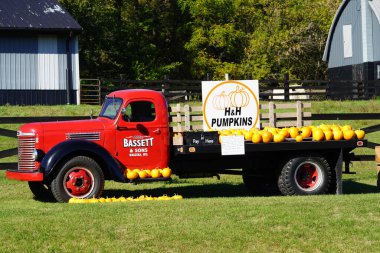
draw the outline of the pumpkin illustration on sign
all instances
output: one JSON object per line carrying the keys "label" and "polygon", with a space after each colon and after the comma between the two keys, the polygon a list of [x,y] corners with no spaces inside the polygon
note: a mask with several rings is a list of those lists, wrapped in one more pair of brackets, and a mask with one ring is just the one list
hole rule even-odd
{"label": "pumpkin illustration on sign", "polygon": [[214,96],[213,101],[213,107],[217,110],[223,110],[228,107],[230,106],[230,100],[228,95],[224,93],[226,92],[224,91],[222,91],[221,94]]}
{"label": "pumpkin illustration on sign", "polygon": [[238,86],[236,86],[236,90],[229,93],[230,102],[230,107],[244,107],[248,106],[250,100],[249,98],[249,94],[243,89],[245,88],[241,88]]}

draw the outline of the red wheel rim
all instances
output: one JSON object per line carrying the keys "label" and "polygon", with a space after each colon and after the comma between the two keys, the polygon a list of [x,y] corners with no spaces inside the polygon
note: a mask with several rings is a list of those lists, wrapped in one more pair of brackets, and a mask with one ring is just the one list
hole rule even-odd
{"label": "red wheel rim", "polygon": [[307,191],[311,191],[319,187],[323,180],[323,178],[320,167],[317,165],[313,163],[309,162],[305,162],[298,166],[295,173],[295,179],[298,186],[302,189]]}
{"label": "red wheel rim", "polygon": [[66,192],[66,193],[72,197],[80,198],[84,198],[88,196],[92,191],[94,187],[94,178],[92,174],[88,169],[81,167],[73,167],[65,174],[63,185]]}

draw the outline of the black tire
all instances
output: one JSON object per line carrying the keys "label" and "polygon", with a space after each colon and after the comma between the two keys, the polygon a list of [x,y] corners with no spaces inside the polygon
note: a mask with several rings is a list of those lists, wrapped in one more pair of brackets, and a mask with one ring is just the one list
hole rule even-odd
{"label": "black tire", "polygon": [[42,182],[28,182],[29,187],[34,196],[34,197],[36,200],[45,201],[49,202],[54,200],[54,197],[51,190],[50,185],[45,184]]}
{"label": "black tire", "polygon": [[380,171],[378,171],[377,175],[378,173],[377,182],[377,186],[379,193],[380,191]]}
{"label": "black tire", "polygon": [[264,196],[277,195],[280,193],[275,179],[273,178],[262,177],[249,175],[243,175],[242,177],[246,189],[249,194],[254,195]]}
{"label": "black tire", "polygon": [[97,163],[92,159],[88,157],[82,156],[78,156],[69,160],[63,164],[59,172],[52,182],[51,187],[54,198],[59,202],[68,202],[69,199],[74,197],[77,198],[96,198],[100,197],[103,191],[104,187],[104,175],[101,169]]}
{"label": "black tire", "polygon": [[284,195],[308,195],[323,194],[328,193],[329,188],[331,181],[331,169],[328,163],[325,158],[319,157],[300,157],[289,160],[285,165],[282,170],[278,180],[278,185],[280,192]]}

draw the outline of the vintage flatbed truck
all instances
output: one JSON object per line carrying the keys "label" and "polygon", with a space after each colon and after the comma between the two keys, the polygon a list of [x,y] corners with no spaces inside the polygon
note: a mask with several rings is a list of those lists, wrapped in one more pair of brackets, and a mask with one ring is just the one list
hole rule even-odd
{"label": "vintage flatbed truck", "polygon": [[[286,195],[302,195],[332,193],[342,194],[342,162],[350,162],[350,151],[358,147],[366,146],[366,140],[348,140],[315,142],[311,140],[301,142],[287,141],[279,143],[259,143],[245,142],[245,154],[223,156],[221,152],[221,144],[217,142],[191,144],[187,143],[173,144],[173,131],[170,127],[168,104],[161,92],[140,89],[117,91],[108,95],[97,119],[57,122],[31,123],[21,126],[18,132],[19,158],[18,170],[7,170],[6,175],[9,179],[28,181],[31,190],[37,199],[44,199],[52,197],[59,202],[66,202],[71,198],[90,198],[102,196],[105,180],[113,180],[119,182],[137,182],[125,178],[126,169],[149,169],[170,167],[174,173],[180,177],[212,177],[221,174],[232,174],[241,175],[248,190],[254,193],[274,190]],[[140,183],[168,179],[162,178],[137,179]],[[199,135],[208,134],[208,132],[195,132]]]}

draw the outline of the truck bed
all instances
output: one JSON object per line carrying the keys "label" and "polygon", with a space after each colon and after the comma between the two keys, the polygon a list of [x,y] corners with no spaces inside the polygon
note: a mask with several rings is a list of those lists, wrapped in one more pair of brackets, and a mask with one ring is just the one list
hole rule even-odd
{"label": "truck bed", "polygon": [[[248,153],[256,152],[279,151],[287,151],[316,150],[343,149],[346,153],[358,147],[366,147],[367,143],[367,140],[356,140],[322,141],[318,142],[316,141],[308,140],[300,142],[296,142],[288,139],[284,142],[276,143],[253,143],[249,141],[245,141],[245,152]],[[210,154],[221,155],[221,144],[217,144],[213,145],[179,145],[173,147],[173,155],[178,157],[179,156],[189,155]]]}

